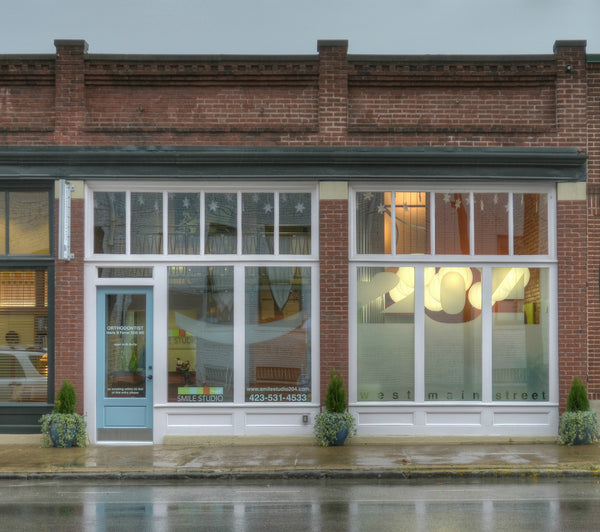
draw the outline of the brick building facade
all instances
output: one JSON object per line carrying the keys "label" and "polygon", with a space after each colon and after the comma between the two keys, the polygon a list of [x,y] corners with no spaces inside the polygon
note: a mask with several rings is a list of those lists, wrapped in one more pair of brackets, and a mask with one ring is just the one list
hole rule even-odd
{"label": "brick building facade", "polygon": [[[74,382],[89,423],[91,441],[214,435],[309,435],[332,369],[340,372],[348,386],[350,405],[363,436],[418,434],[553,436],[573,376],[582,376],[592,399],[600,400],[599,204],[600,184],[600,57],[586,54],[585,41],[557,41],[553,54],[529,56],[348,56],[346,41],[320,41],[315,56],[147,56],[90,54],[84,41],[56,40],[56,55],[0,56],[0,169],[8,229],[19,194],[54,189],[55,202],[48,209],[49,250],[11,253],[17,233],[8,231],[0,270],[11,274],[24,269],[48,271],[46,343],[48,384],[47,403],[10,398],[0,405],[0,432],[37,431],[36,418],[51,405],[56,388],[65,377]],[[471,270],[469,280],[459,281],[463,300],[458,307],[450,302],[450,269]],[[438,274],[440,286],[439,307],[427,307],[429,281]],[[510,268],[521,276],[502,298],[496,292]],[[147,383],[105,380],[124,370],[124,364]],[[393,295],[390,274],[408,274],[405,293]],[[286,330],[289,355],[274,340],[274,322]],[[122,313],[117,343],[107,331],[117,307]],[[276,368],[272,382],[257,382],[267,367]],[[123,294],[147,307],[121,307]],[[5,317],[14,314],[14,302],[0,301]],[[71,198],[58,195],[59,181],[67,184]],[[136,326],[145,332],[140,338],[121,331]],[[479,301],[467,298],[479,282]],[[219,209],[232,200],[228,219]],[[451,244],[453,227],[461,244]],[[457,382],[445,386],[442,373]],[[66,237],[67,257],[59,256]]]}

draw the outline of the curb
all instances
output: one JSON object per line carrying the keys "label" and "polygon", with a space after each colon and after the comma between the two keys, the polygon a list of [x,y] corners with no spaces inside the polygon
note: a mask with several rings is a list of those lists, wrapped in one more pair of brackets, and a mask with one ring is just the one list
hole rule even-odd
{"label": "curb", "polygon": [[133,481],[144,480],[148,481],[183,480],[191,481],[218,480],[226,481],[235,480],[404,480],[464,480],[483,479],[487,480],[516,479],[553,479],[582,478],[597,479],[600,475],[600,470],[596,469],[546,469],[528,470],[506,469],[455,470],[442,469],[438,470],[292,470],[270,471],[166,471],[162,472],[150,471],[108,471],[92,472],[88,471],[30,472],[0,472],[0,481],[9,480],[35,481],[40,480],[96,481],[100,480],[121,481]]}

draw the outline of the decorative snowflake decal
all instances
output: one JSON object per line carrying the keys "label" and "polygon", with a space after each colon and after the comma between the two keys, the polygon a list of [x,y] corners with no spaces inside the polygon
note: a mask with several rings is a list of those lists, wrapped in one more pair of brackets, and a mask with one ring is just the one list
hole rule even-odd
{"label": "decorative snowflake decal", "polygon": [[385,205],[383,204],[379,204],[377,208],[378,215],[379,214],[385,214],[386,210]]}
{"label": "decorative snowflake decal", "polygon": [[304,213],[305,209],[305,207],[303,203],[299,202],[295,205],[295,211],[297,214],[301,214]]}
{"label": "decorative snowflake decal", "polygon": [[214,199],[213,201],[211,201],[209,205],[209,209],[211,212],[216,213],[218,209],[219,205],[218,204]]}
{"label": "decorative snowflake decal", "polygon": [[270,213],[273,211],[273,207],[270,203],[266,203],[263,207],[263,210],[265,214]]}
{"label": "decorative snowflake decal", "polygon": [[190,207],[190,201],[188,197],[186,196],[183,201],[183,207],[186,209]]}

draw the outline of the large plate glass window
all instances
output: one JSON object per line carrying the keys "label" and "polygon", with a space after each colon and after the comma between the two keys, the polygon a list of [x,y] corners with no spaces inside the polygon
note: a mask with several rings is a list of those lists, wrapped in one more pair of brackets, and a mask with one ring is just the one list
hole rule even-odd
{"label": "large plate glass window", "polygon": [[178,266],[168,268],[169,299],[168,306],[168,402],[187,402],[216,403],[233,400],[233,349],[234,339],[233,316],[234,306],[233,287],[233,266]]}
{"label": "large plate glass window", "polygon": [[17,403],[46,402],[48,393],[48,277],[46,269],[18,268],[1,268],[0,273],[0,361],[0,403]]}
{"label": "large plate glass window", "polygon": [[245,328],[246,348],[246,400],[250,402],[310,402],[311,328],[310,268],[289,266],[272,266],[268,267],[246,267],[246,324]]}
{"label": "large plate glass window", "polygon": [[356,349],[357,401],[479,402],[484,401],[549,401],[551,317],[550,283],[555,260],[549,229],[554,197],[551,192],[492,190],[442,190],[402,191],[388,190],[356,190],[355,195],[354,261],[356,265]]}

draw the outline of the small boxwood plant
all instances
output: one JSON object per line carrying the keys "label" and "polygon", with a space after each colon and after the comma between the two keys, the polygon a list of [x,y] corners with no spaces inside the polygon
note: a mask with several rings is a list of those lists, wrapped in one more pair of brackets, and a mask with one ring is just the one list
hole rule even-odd
{"label": "small boxwood plant", "polygon": [[577,445],[591,443],[600,440],[600,427],[596,413],[590,409],[586,388],[579,377],[574,377],[567,400],[566,411],[560,416],[559,431],[559,444]]}
{"label": "small boxwood plant", "polygon": [[87,425],[84,417],[76,413],[76,406],[77,402],[75,389],[73,383],[69,382],[65,379],[56,397],[55,404],[51,413],[45,414],[40,418],[42,437],[42,447],[48,447],[52,446],[59,447],[70,447],[74,445],[84,448],[87,444]]}
{"label": "small boxwood plant", "polygon": [[315,417],[314,431],[318,443],[323,446],[342,445],[348,439],[356,434],[356,421],[353,415],[347,411],[347,395],[342,378],[339,373],[335,374],[333,370],[331,370],[329,383],[326,391],[325,402],[325,409]]}

